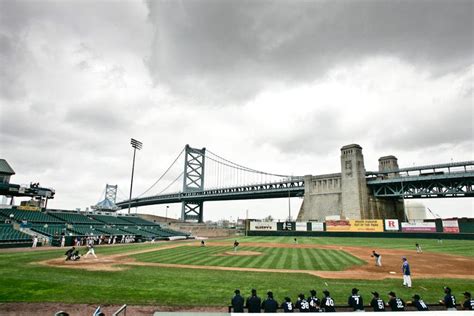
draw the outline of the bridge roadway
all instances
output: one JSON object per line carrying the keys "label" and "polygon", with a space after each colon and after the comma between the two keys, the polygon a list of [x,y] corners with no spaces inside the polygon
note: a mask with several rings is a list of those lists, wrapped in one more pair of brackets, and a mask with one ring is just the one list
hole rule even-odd
{"label": "bridge roadway", "polygon": [[[404,168],[388,172],[366,172],[367,180],[367,185],[374,196],[380,198],[432,198],[455,197],[474,197],[474,161],[460,162]],[[294,177],[280,182],[215,189],[210,189],[202,191],[182,192],[131,199],[131,207],[184,202],[217,201],[255,199],[282,198],[304,196],[304,182],[303,177]],[[124,209],[128,207],[128,200],[117,203],[118,208]]]}
{"label": "bridge roadway", "polygon": [[[242,186],[216,189],[210,189],[202,191],[183,192],[168,194],[131,199],[131,207],[143,206],[160,204],[177,203],[185,201],[189,202],[204,201],[219,201],[234,200],[259,199],[280,198],[302,196],[304,193],[304,182],[302,177],[292,177],[294,178],[283,181],[271,183]],[[128,207],[128,200],[116,204],[119,208],[123,209]]]}

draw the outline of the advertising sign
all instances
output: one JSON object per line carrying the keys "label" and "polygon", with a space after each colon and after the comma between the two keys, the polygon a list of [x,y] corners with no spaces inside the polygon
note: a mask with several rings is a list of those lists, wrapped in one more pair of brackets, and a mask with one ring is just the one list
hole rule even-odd
{"label": "advertising sign", "polygon": [[296,231],[307,231],[307,222],[296,222]]}
{"label": "advertising sign", "polygon": [[385,230],[388,231],[398,231],[399,229],[399,223],[397,219],[385,219]]}
{"label": "advertising sign", "polygon": [[311,230],[314,231],[324,231],[324,225],[323,223],[315,222],[311,222]]}
{"label": "advertising sign", "polygon": [[457,233],[461,232],[459,230],[458,221],[456,220],[443,220],[442,222],[443,228],[443,232],[446,233]]}
{"label": "advertising sign", "polygon": [[414,223],[401,223],[402,231],[403,232],[436,232],[436,224],[433,222],[416,222]]}
{"label": "advertising sign", "polygon": [[283,225],[283,230],[295,230],[295,222],[285,222]]}
{"label": "advertising sign", "polygon": [[277,223],[275,222],[250,222],[250,230],[261,231],[276,231],[277,229]]}
{"label": "advertising sign", "polygon": [[383,220],[336,220],[334,221],[326,221],[326,230],[329,231],[358,232],[384,232]]}

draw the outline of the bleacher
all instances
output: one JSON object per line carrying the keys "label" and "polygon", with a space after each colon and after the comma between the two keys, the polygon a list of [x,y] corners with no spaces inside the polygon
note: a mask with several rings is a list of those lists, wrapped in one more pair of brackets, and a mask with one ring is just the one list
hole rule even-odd
{"label": "bleacher", "polygon": [[105,215],[101,215],[95,214],[90,216],[92,217],[92,218],[103,223],[111,225],[128,225],[131,223],[126,220],[122,219],[124,217]]}
{"label": "bleacher", "polygon": [[52,212],[48,214],[59,219],[63,222],[69,223],[72,224],[100,224],[100,222],[96,220],[92,219],[85,215],[77,213],[70,213]]}
{"label": "bleacher", "polygon": [[122,216],[120,218],[134,224],[141,226],[148,226],[157,225],[157,224],[146,220],[136,216]]}
{"label": "bleacher", "polygon": [[14,209],[0,209],[0,214],[2,214],[6,217],[10,217],[10,214],[13,214],[13,220],[20,222],[25,221],[33,223],[61,223],[65,222],[61,220],[39,211],[29,211]]}
{"label": "bleacher", "polygon": [[[85,236],[115,235],[117,236],[126,235],[142,236],[141,240],[162,239],[166,239],[176,236],[190,236],[188,234],[161,227],[160,225],[135,216],[119,216],[99,214],[81,213],[72,211],[54,210],[50,210],[46,212],[40,211],[31,211],[21,210],[14,208],[0,209],[0,219],[2,223],[12,220],[12,224],[1,224],[0,231],[0,243],[24,241],[22,243],[30,242],[32,238],[29,234],[36,233],[51,237],[64,235],[70,238]],[[20,224],[20,227],[28,228],[29,235],[13,228],[13,223]],[[9,216],[13,213],[13,219]]]}
{"label": "bleacher", "polygon": [[35,231],[44,235],[52,237],[64,234],[69,234],[70,232],[65,225],[66,224],[33,224],[31,228],[31,230]]}
{"label": "bleacher", "polygon": [[2,243],[19,242],[31,241],[32,239],[29,235],[14,229],[12,224],[0,224],[0,242]]}

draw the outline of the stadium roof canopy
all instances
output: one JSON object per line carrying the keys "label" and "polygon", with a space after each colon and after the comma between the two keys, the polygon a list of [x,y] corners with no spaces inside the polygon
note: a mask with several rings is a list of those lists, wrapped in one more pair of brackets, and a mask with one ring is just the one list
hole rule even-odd
{"label": "stadium roof canopy", "polygon": [[15,173],[14,171],[5,159],[0,159],[0,174],[9,175],[14,175]]}

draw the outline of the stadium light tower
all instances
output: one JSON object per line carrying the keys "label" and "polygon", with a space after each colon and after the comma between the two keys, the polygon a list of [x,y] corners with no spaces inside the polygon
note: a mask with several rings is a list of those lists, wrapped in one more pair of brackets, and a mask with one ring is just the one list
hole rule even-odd
{"label": "stadium light tower", "polygon": [[139,141],[132,138],[131,139],[131,144],[134,149],[133,158],[132,168],[131,179],[130,192],[129,197],[128,214],[130,214],[131,203],[132,193],[133,184],[134,170],[135,161],[136,149],[141,150],[143,145],[142,142]]}

